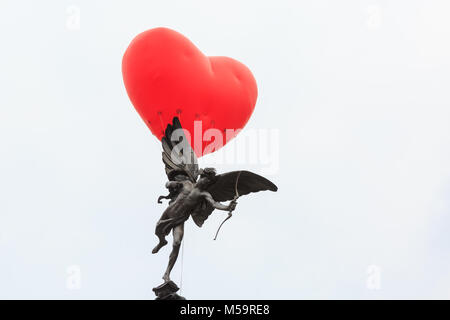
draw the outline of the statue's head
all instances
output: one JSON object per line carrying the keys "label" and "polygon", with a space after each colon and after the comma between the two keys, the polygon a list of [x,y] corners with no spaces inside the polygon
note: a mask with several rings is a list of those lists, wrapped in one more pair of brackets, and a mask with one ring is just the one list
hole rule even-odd
{"label": "statue's head", "polygon": [[216,170],[213,168],[205,168],[200,170],[200,179],[197,181],[196,186],[198,188],[202,190],[206,189],[212,182],[214,182],[216,175]]}
{"label": "statue's head", "polygon": [[208,168],[200,169],[200,176],[201,178],[205,177],[214,178],[216,176],[216,172],[215,168],[214,168],[206,167]]}

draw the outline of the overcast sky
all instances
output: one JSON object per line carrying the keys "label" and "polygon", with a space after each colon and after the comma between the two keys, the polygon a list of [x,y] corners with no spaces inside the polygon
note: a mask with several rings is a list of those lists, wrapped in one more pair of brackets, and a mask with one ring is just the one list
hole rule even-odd
{"label": "overcast sky", "polygon": [[[229,56],[247,64],[256,78],[259,94],[255,111],[245,131],[276,132],[275,142],[259,137],[270,150],[270,171],[265,163],[216,164],[219,172],[241,167],[263,173],[279,186],[279,193],[260,193],[240,199],[234,217],[225,224],[217,241],[211,240],[225,213],[216,213],[200,230],[191,220],[186,223],[184,249],[173,272],[173,280],[183,288],[181,294],[191,299],[426,298],[450,298],[450,41],[449,1],[416,1],[321,1],[90,1],[84,0],[62,1],[1,0],[0,7],[0,147],[0,298],[117,299],[154,299],[151,289],[161,283],[171,246],[164,247],[157,256],[150,253],[157,241],[153,229],[165,206],[156,204],[156,197],[165,193],[165,180],[159,144],[136,113],[126,94],[121,75],[121,58],[133,36],[152,27],[166,26],[184,34],[206,54]],[[212,156],[200,159],[202,167],[212,162]]]}

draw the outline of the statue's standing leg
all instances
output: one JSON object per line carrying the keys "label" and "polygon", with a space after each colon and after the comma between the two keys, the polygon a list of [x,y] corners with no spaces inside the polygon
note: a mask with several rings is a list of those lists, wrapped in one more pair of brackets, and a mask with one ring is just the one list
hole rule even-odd
{"label": "statue's standing leg", "polygon": [[182,223],[174,228],[173,231],[173,248],[171,253],[169,257],[169,262],[165,273],[163,277],[164,281],[166,282],[170,281],[170,273],[177,259],[182,240],[183,240],[184,230],[184,223]]}

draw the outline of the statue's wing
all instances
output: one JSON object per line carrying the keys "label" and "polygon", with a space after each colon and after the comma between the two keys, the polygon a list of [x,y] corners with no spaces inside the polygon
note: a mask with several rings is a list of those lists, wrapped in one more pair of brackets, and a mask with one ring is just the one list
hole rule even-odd
{"label": "statue's wing", "polygon": [[173,117],[173,124],[168,124],[164,135],[161,140],[163,150],[162,159],[165,165],[165,171],[169,178],[171,177],[171,172],[178,171],[182,171],[186,173],[194,183],[196,181],[199,173],[197,158],[188,140],[187,140],[178,117]]}
{"label": "statue's wing", "polygon": [[208,188],[208,192],[210,193],[214,200],[220,202],[234,199],[236,195],[236,191],[239,196],[261,191],[272,191],[274,192],[278,190],[277,186],[267,179],[249,171],[233,171],[216,176],[216,181]]}
{"label": "statue's wing", "polygon": [[[207,190],[211,195],[215,201],[219,202],[231,200],[235,199],[236,196],[246,195],[250,193],[269,190],[274,192],[278,190],[277,186],[267,179],[254,173],[247,171],[235,171],[215,176],[215,181]],[[195,223],[200,227],[202,226],[204,222],[214,210],[214,208],[211,204],[204,200],[192,211],[191,215]]]}

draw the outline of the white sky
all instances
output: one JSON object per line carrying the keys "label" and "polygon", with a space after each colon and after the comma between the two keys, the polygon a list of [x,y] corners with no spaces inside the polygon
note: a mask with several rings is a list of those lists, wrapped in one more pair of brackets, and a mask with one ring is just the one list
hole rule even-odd
{"label": "white sky", "polygon": [[[132,37],[151,27],[166,26],[185,34],[206,54],[230,56],[243,62],[251,69],[258,83],[259,98],[247,129],[279,129],[279,170],[268,176],[280,187],[277,194],[258,194],[240,199],[235,216],[224,226],[218,241],[211,240],[224,214],[217,214],[199,230],[191,221],[187,222],[183,262],[182,294],[191,299],[373,298],[450,298],[450,123],[450,26],[448,1],[169,1],[24,1],[1,1],[0,6],[0,146],[0,298],[120,298],[153,299],[151,288],[161,283],[171,245],[155,256],[150,253],[157,240],[152,232],[164,206],[155,204],[157,196],[165,192],[160,146],[138,116],[126,95],[121,76],[121,58]],[[67,287],[71,265],[81,272],[81,288]],[[374,264],[381,272],[378,291],[366,286],[373,276],[367,269]],[[173,271],[173,280],[180,284],[181,258]],[[75,7],[80,13],[79,30],[71,24]],[[259,171],[258,165],[243,164],[236,166]],[[221,173],[231,168],[216,166]]]}

